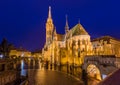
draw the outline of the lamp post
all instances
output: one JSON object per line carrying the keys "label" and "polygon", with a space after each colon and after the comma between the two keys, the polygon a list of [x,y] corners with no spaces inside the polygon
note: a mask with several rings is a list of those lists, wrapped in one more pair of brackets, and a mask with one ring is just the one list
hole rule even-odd
{"label": "lamp post", "polygon": [[75,60],[75,55],[76,57],[75,52],[75,43],[77,42],[73,41],[72,46],[72,54],[73,58],[72,69],[72,73],[74,76],[74,72]]}
{"label": "lamp post", "polygon": [[[66,55],[67,57],[67,64],[66,62],[67,66],[67,73],[69,73],[69,69],[68,62],[68,55]],[[68,52],[68,41],[66,39],[66,52]]]}
{"label": "lamp post", "polygon": [[59,64],[59,69],[61,72],[61,49],[59,47],[59,51],[60,53],[59,57],[60,61],[59,59],[60,66]]}
{"label": "lamp post", "polygon": [[60,43],[59,46],[59,69],[61,72],[61,54]]}
{"label": "lamp post", "polygon": [[68,54],[67,56],[67,73],[69,73],[69,65],[68,58]]}
{"label": "lamp post", "polygon": [[52,69],[52,54],[51,57],[50,69]]}

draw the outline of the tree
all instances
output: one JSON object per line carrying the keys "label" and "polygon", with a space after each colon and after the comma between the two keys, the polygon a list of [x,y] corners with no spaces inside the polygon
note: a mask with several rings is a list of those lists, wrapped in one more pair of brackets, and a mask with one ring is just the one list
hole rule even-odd
{"label": "tree", "polygon": [[14,45],[8,42],[7,39],[3,38],[3,39],[0,45],[0,54],[3,54],[5,56],[9,56],[9,54],[10,50],[14,48]]}

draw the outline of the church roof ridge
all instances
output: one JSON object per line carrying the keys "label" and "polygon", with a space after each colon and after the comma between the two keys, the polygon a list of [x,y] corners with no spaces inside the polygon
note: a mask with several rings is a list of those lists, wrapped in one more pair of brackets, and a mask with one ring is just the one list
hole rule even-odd
{"label": "church roof ridge", "polygon": [[77,24],[72,28],[70,30],[67,37],[79,35],[90,35],[88,33],[83,26],[79,23]]}
{"label": "church roof ridge", "polygon": [[78,24],[74,26],[71,30],[74,32],[73,35],[73,36],[76,35],[88,35],[88,34],[84,27],[79,23]]}

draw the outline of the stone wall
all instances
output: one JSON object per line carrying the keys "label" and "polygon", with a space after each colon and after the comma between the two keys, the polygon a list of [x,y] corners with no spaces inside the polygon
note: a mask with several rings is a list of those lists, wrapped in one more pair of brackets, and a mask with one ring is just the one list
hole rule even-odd
{"label": "stone wall", "polygon": [[[17,68],[14,67],[15,62],[12,61],[14,60],[8,59],[0,59],[0,85],[11,84],[15,82],[16,81],[18,77],[17,72]],[[14,85],[15,84],[13,84],[13,85]]]}

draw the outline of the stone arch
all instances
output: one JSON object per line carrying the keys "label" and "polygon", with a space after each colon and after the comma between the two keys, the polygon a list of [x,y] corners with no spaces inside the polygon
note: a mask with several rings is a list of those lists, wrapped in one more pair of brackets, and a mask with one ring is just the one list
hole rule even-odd
{"label": "stone arch", "polygon": [[100,70],[97,66],[93,64],[89,64],[86,69],[88,76],[93,77],[99,80],[101,80],[101,75]]}
{"label": "stone arch", "polygon": [[[101,73],[102,75],[101,71],[102,73],[100,66],[94,63],[86,63],[88,64],[84,65],[84,68],[87,73],[89,77],[93,77],[99,80],[102,80],[102,76]],[[91,70],[91,73],[88,72]],[[92,72],[92,76],[91,74]]]}

